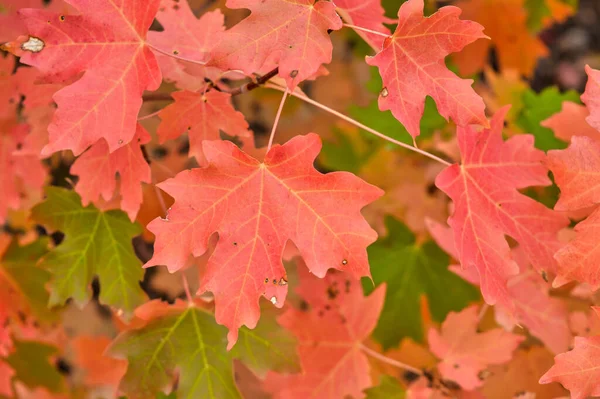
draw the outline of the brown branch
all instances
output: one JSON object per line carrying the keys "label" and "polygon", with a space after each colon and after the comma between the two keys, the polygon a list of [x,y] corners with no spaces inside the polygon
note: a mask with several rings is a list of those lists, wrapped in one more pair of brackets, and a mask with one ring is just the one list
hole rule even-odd
{"label": "brown branch", "polygon": [[278,66],[257,79],[248,83],[229,92],[233,96],[239,95],[255,89],[268,82],[272,78],[276,76],[279,72]]}
{"label": "brown branch", "polygon": [[[222,91],[228,93],[233,97],[253,90],[265,84],[279,73],[278,66],[272,70],[250,82],[247,83],[237,88],[230,90],[224,90],[215,85],[212,81],[208,80],[207,81],[208,86],[207,91],[212,90]],[[143,101],[172,101],[173,99],[170,93],[150,93],[143,95]]]}

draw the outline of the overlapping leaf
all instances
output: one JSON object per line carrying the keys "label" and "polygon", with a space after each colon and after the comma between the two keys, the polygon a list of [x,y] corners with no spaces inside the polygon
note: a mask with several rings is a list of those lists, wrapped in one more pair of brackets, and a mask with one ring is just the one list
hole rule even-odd
{"label": "overlapping leaf", "polygon": [[[203,78],[215,79],[220,72],[217,68],[203,66],[196,63],[205,63],[209,59],[211,50],[218,41],[224,29],[224,16],[219,9],[204,13],[198,18],[193,14],[187,0],[162,0],[160,9],[156,17],[164,29],[162,32],[148,31],[148,42],[165,53],[172,54],[178,58],[170,57],[164,54],[156,54],[163,75],[166,80],[173,81],[179,88],[189,90],[197,90],[206,84]],[[194,61],[195,63],[183,61],[184,59]]]}
{"label": "overlapping leaf", "polygon": [[328,31],[342,28],[342,21],[336,13],[334,4],[327,1],[303,0],[283,0],[275,2],[266,2],[262,0],[227,0],[227,6],[231,8],[246,8],[251,10],[251,15],[224,33],[221,40],[211,51],[211,58],[208,65],[231,70],[242,70],[248,75],[257,72],[266,65],[276,64],[279,68],[279,76],[286,80],[288,86],[292,89],[299,83],[316,74],[323,63],[330,63],[332,56],[332,45]]}
{"label": "overlapping leaf", "polygon": [[94,276],[98,276],[101,288],[99,300],[103,303],[121,309],[127,313],[131,313],[133,309],[144,301],[145,296],[139,284],[143,274],[141,263],[135,255],[131,241],[134,236],[141,233],[139,226],[131,223],[122,211],[101,212],[92,205],[83,207],[77,193],[60,188],[50,187],[46,189],[47,199],[34,208],[32,213],[35,220],[55,230],[59,230],[65,234],[65,240],[46,256],[42,264],[54,274],[51,284],[50,305],[62,305],[71,297],[79,305],[86,304],[91,295],[90,285]]}
{"label": "overlapping leaf", "polygon": [[556,137],[566,142],[570,142],[572,136],[587,136],[600,141],[600,132],[589,125],[586,120],[590,114],[588,109],[584,106],[570,101],[566,101],[562,105],[560,112],[556,113],[541,123],[542,126],[553,130]]}
{"label": "overlapping leaf", "polygon": [[180,301],[171,306],[157,301],[152,301],[135,311],[142,324],[129,329],[122,333],[111,346],[110,351],[113,355],[125,356],[129,362],[127,370],[120,387],[133,398],[147,398],[170,387],[176,370],[180,373],[177,393],[178,397],[192,397],[217,399],[240,398],[234,379],[232,360],[237,358],[259,372],[263,372],[267,369],[283,371],[294,371],[298,369],[294,346],[295,340],[272,320],[264,318],[255,330],[240,329],[240,342],[229,353],[226,349],[226,329],[216,324],[213,315],[198,304],[192,306]]}
{"label": "overlapping leaf", "polygon": [[[600,336],[588,337],[590,338],[575,337],[574,347],[571,351],[559,355],[555,357],[555,365],[540,379],[540,383],[544,384],[556,381],[571,391],[571,398],[576,399],[584,399],[591,396],[600,396]],[[596,312],[600,314],[599,308],[595,308]]]}
{"label": "overlapping leaf", "polygon": [[[388,288],[385,303],[378,323],[373,335],[385,348],[398,346],[402,337],[409,336],[418,341],[423,340],[423,323],[421,317],[420,305],[421,295],[426,297],[434,319],[441,322],[450,311],[457,311],[463,308],[471,301],[478,300],[478,294],[476,288],[466,283],[447,269],[448,259],[433,242],[417,244],[414,236],[405,226],[390,217],[387,222],[388,237],[379,240],[369,248],[369,258],[374,282],[378,285],[385,282]],[[372,291],[372,281],[365,281],[366,292]]]}
{"label": "overlapping leaf", "polygon": [[250,137],[252,133],[248,130],[249,126],[242,113],[234,109],[229,94],[211,90],[204,94],[187,91],[172,93],[175,102],[162,110],[159,114],[162,121],[157,131],[162,142],[176,138],[187,131],[189,135],[190,145],[189,155],[195,157],[201,166],[206,166],[206,160],[202,151],[202,141],[207,140],[220,140],[220,130],[232,136]]}
{"label": "overlapping leaf", "polygon": [[581,96],[581,100],[586,104],[590,112],[590,116],[586,120],[590,125],[600,131],[600,71],[587,66],[586,67],[586,72],[588,76],[588,80],[584,94]]}
{"label": "overlapping leaf", "polygon": [[423,16],[423,0],[408,0],[398,11],[399,25],[392,36],[386,40],[382,51],[375,56],[366,60],[369,64],[378,67],[383,80],[384,87],[379,98],[379,106],[381,110],[391,110],[394,115],[406,128],[413,137],[419,136],[419,121],[423,113],[426,96],[431,96],[436,102],[439,113],[447,119],[450,118],[461,126],[473,123],[487,126],[483,100],[474,91],[471,86],[472,81],[460,79],[446,68],[444,58],[450,53],[460,51],[463,47],[479,38],[487,37],[482,33],[483,27],[475,22],[459,20],[461,9],[451,6],[442,7],[438,12],[427,18]]}
{"label": "overlapping leaf", "polygon": [[[340,13],[343,19],[350,24],[385,34],[390,34],[389,29],[383,24],[393,22],[385,16],[385,11],[381,4],[381,0],[337,0],[335,3],[338,13]],[[385,37],[383,36],[359,30],[356,32],[362,37],[376,50],[380,50],[383,45]]]}
{"label": "overlapping leaf", "polygon": [[[16,315],[20,312],[24,314],[32,313],[39,320],[52,320],[55,315],[47,310],[49,296],[45,286],[51,277],[49,272],[36,266],[38,262],[47,251],[48,240],[41,239],[27,245],[19,246],[16,239],[12,239],[4,252],[0,249],[0,302],[10,305],[10,310]],[[0,241],[8,237],[0,236]]]}
{"label": "overlapping leaf", "polygon": [[29,128],[26,124],[18,124],[14,121],[10,120],[0,120],[0,188],[3,198],[0,202],[0,222],[4,221],[8,213],[9,209],[19,209],[24,202],[24,199],[31,196],[39,196],[46,179],[47,171],[35,154],[25,154],[17,152],[27,140]]}
{"label": "overlapping leaf", "polygon": [[453,58],[461,72],[467,76],[478,72],[486,65],[491,47],[495,47],[500,70],[515,69],[522,75],[531,76],[533,72],[538,59],[548,53],[548,49],[535,33],[530,32],[527,27],[527,15],[524,5],[524,0],[461,0],[455,4],[463,10],[465,18],[476,21],[484,26],[486,34],[490,37],[492,41],[479,41],[466,47],[463,52],[456,54]]}
{"label": "overlapping leaf", "polygon": [[105,140],[100,140],[74,162],[71,168],[71,173],[80,177],[75,188],[85,206],[101,197],[107,201],[113,198],[117,181],[115,175],[118,174],[120,185],[121,209],[126,212],[131,220],[134,221],[142,202],[142,182],[150,184],[151,178],[150,167],[145,159],[140,146],[150,141],[150,136],[142,126],[138,124],[136,134],[131,142],[111,153]]}
{"label": "overlapping leaf", "polygon": [[68,15],[37,9],[21,9],[19,13],[29,32],[29,37],[8,45],[9,50],[21,55],[21,61],[40,70],[48,82],[69,82],[84,73],[80,79],[55,94],[54,98],[58,106],[53,122],[49,127],[50,140],[43,152],[47,156],[57,150],[70,149],[77,155],[101,138],[106,139],[109,150],[113,151],[131,141],[135,135],[136,118],[141,105],[143,90],[156,90],[161,83],[161,75],[155,57],[145,43],[145,37],[158,9],[160,0],[136,0],[127,2],[75,0],[70,0],[69,4],[79,10],[82,14]]}
{"label": "overlapping leaf", "polygon": [[501,329],[494,329],[477,334],[478,316],[478,306],[472,306],[459,313],[450,313],[441,328],[441,333],[434,329],[429,330],[428,340],[432,352],[442,360],[437,366],[444,378],[456,382],[466,390],[472,390],[484,384],[478,376],[488,365],[505,363],[511,359],[512,354],[524,337],[512,334]]}
{"label": "overlapping leaf", "polygon": [[[497,304],[495,308],[496,321],[509,331],[517,324],[528,329],[531,334],[539,338],[553,353],[560,353],[568,347],[572,338],[568,323],[568,314],[566,305],[561,299],[550,297],[548,285],[544,283],[541,277],[531,269],[520,247],[516,247],[511,254],[519,266],[519,274],[510,278],[507,282],[507,292],[509,296],[509,306]],[[451,229],[440,224],[430,221],[428,225],[430,231],[437,243],[443,247],[451,256],[458,257],[454,244],[454,236]],[[475,268],[465,270],[458,266],[450,266],[451,270],[471,283],[479,285],[479,275]]]}
{"label": "overlapping leaf", "polygon": [[560,246],[556,233],[569,222],[566,218],[516,191],[532,185],[549,185],[547,170],[542,163],[544,156],[542,152],[533,148],[533,137],[525,135],[516,136],[502,142],[502,126],[507,107],[494,116],[491,129],[478,132],[471,128],[458,128],[458,138],[463,160],[461,165],[453,165],[444,170],[436,179],[436,185],[454,200],[455,211],[448,221],[454,232],[456,250],[463,269],[476,269],[479,275],[482,293],[487,303],[501,303],[511,308],[510,297],[506,285],[508,279],[519,272],[518,266],[511,258],[510,249],[504,235],[510,236],[520,244],[528,260],[536,270],[554,272],[556,265],[553,255]]}
{"label": "overlapping leaf", "polygon": [[297,136],[282,146],[274,146],[266,155],[263,163],[249,156],[228,141],[204,142],[203,150],[208,162],[208,167],[182,172],[174,178],[162,183],[158,186],[176,199],[166,218],[153,220],[148,227],[156,236],[154,257],[145,265],[167,265],[172,272],[183,267],[190,254],[199,256],[206,252],[209,238],[216,231],[219,235],[219,240],[201,282],[201,290],[212,291],[215,296],[217,322],[228,327],[230,346],[236,342],[238,328],[243,324],[253,329],[259,317],[258,300],[262,294],[279,307],[283,305],[287,291],[286,273],[280,260],[287,239],[294,242],[312,273],[321,277],[331,268],[345,270],[355,277],[369,275],[366,247],[376,239],[376,234],[360,214],[360,209],[382,195],[381,190],[364,182],[350,173],[342,172],[323,174],[316,171],[312,164],[322,145],[318,135],[310,134],[305,136]]}
{"label": "overlapping leaf", "polygon": [[278,319],[279,323],[294,334],[299,342],[298,349],[303,372],[299,374],[285,374],[270,372],[267,376],[264,386],[267,391],[273,394],[274,399],[335,398],[350,397],[362,397],[362,391],[372,385],[367,357],[361,349],[362,343],[370,334],[377,322],[385,298],[385,285],[381,286],[368,297],[364,297],[358,281],[352,281],[342,273],[331,272],[323,279],[317,279],[301,267],[299,271],[300,281],[298,292],[305,302],[307,309],[289,309]]}

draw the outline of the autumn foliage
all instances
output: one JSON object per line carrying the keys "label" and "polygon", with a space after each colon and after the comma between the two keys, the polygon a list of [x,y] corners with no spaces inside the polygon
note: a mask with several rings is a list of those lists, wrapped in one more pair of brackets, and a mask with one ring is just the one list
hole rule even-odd
{"label": "autumn foliage", "polygon": [[543,398],[600,396],[600,97],[600,63],[592,57],[571,72],[587,78],[578,91],[538,84],[538,64],[553,52],[552,32],[582,12],[576,0],[463,0],[439,2],[420,0],[0,0],[0,398],[370,398]]}

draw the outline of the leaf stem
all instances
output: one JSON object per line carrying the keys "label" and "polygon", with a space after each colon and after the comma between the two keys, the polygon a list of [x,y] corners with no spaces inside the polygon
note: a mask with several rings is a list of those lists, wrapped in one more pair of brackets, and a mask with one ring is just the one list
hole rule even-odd
{"label": "leaf stem", "polygon": [[418,375],[422,375],[423,373],[422,371],[416,368],[396,360],[383,355],[367,347],[362,343],[358,345],[360,345],[360,349],[370,356],[387,364],[409,371]]}
{"label": "leaf stem", "polygon": [[281,116],[282,110],[289,93],[289,89],[287,88],[286,88],[282,97],[276,116],[272,129],[269,140],[267,148],[267,152],[271,149],[273,142],[275,134],[275,132],[279,122]]}
{"label": "leaf stem", "polygon": [[391,35],[384,33],[354,25],[346,23],[342,24],[346,27],[356,30],[365,32],[373,34],[387,38]]}
{"label": "leaf stem", "polygon": [[203,66],[207,65],[206,64],[206,62],[190,59],[183,57],[177,55],[161,49],[157,47],[156,47],[148,42],[146,42],[146,45],[153,50],[164,55],[183,61]]}
{"label": "leaf stem", "polygon": [[153,117],[159,114],[162,110],[162,109],[157,111],[146,115],[138,118],[137,121],[141,121],[152,118]]}
{"label": "leaf stem", "polygon": [[[418,153],[443,164],[450,167],[450,163],[435,155],[428,152],[404,143],[389,137],[380,132],[373,129],[347,116],[324,105],[316,101],[311,99],[305,95],[294,91],[289,94],[315,106],[340,118],[370,133],[387,141],[414,152]],[[265,87],[281,91],[288,90],[276,85],[268,82]]]}
{"label": "leaf stem", "polygon": [[187,300],[190,304],[193,304],[193,297],[190,290],[189,285],[187,278],[184,271],[179,272],[181,273],[183,285]]}

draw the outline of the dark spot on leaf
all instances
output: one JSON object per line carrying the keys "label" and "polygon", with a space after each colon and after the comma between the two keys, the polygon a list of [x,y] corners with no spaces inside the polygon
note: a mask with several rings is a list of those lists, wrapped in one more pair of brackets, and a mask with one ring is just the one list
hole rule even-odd
{"label": "dark spot on leaf", "polygon": [[60,15],[59,19],[61,20],[59,21],[65,21],[66,17],[64,15]]}
{"label": "dark spot on leaf", "polygon": [[341,263],[343,264],[341,265],[345,265],[344,266],[348,264],[348,261],[345,259],[343,259]]}
{"label": "dark spot on leaf", "polygon": [[179,51],[177,50],[173,50],[173,54],[175,55],[179,55]]}
{"label": "dark spot on leaf", "polygon": [[334,300],[337,296],[339,293],[339,291],[333,287],[331,285],[329,288],[328,286],[326,293],[328,297],[330,300]]}
{"label": "dark spot on leaf", "polygon": [[269,282],[269,279],[267,278],[266,277],[264,282],[267,283]]}
{"label": "dark spot on leaf", "polygon": [[233,245],[236,246],[238,245],[237,242],[233,242]]}
{"label": "dark spot on leaf", "polygon": [[309,310],[310,307],[307,301],[302,300],[301,302],[300,300],[299,307],[300,311],[301,311],[305,312]]}
{"label": "dark spot on leaf", "polygon": [[292,70],[290,74],[290,77],[293,78],[297,77],[299,72],[298,70]]}

